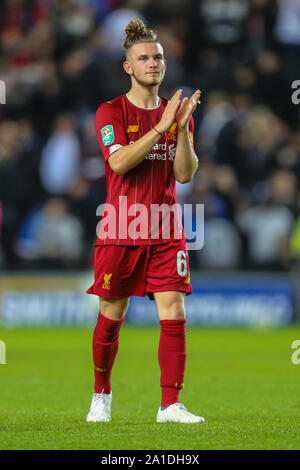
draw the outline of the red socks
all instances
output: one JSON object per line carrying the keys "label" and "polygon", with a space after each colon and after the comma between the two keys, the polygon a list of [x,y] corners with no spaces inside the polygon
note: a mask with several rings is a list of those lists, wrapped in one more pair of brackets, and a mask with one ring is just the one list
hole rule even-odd
{"label": "red socks", "polygon": [[[179,395],[180,391],[183,387],[186,357],[186,339],[185,328],[186,320],[160,320],[161,332],[158,354],[158,358],[161,371],[161,377],[160,384],[162,388],[162,395],[161,408],[179,401]],[[102,393],[109,394],[111,391],[111,373],[119,345],[119,332],[124,320],[111,320],[104,316],[100,312],[98,318],[93,337],[93,356],[95,368],[95,393]]]}
{"label": "red socks", "polygon": [[161,407],[164,407],[179,401],[179,395],[180,391],[183,387],[186,358],[186,337],[185,328],[186,320],[160,320],[161,330],[160,341],[159,345],[158,358],[161,371],[161,377],[160,384],[162,388],[162,398]]}
{"label": "red socks", "polygon": [[111,372],[118,349],[119,343],[119,332],[122,324],[125,318],[121,320],[112,320],[104,316],[100,312],[98,318],[93,337],[93,357],[95,369],[95,393],[102,393],[109,394],[111,391]]}

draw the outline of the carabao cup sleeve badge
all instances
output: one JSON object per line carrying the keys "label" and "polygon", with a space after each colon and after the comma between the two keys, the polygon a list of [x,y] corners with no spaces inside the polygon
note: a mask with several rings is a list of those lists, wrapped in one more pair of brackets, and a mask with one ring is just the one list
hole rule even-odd
{"label": "carabao cup sleeve badge", "polygon": [[113,126],[111,125],[107,125],[101,129],[101,132],[103,143],[106,147],[107,146],[112,144],[114,140],[114,133]]}

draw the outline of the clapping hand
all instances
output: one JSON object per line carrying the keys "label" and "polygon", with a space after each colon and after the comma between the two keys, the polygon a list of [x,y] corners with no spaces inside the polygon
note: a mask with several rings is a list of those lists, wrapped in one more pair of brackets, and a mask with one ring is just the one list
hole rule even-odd
{"label": "clapping hand", "polygon": [[200,100],[201,92],[200,90],[196,90],[193,95],[192,94],[191,98],[184,97],[179,107],[176,114],[176,120],[178,125],[178,129],[181,130],[188,130],[188,126],[190,118],[198,103],[200,103],[199,98]]}

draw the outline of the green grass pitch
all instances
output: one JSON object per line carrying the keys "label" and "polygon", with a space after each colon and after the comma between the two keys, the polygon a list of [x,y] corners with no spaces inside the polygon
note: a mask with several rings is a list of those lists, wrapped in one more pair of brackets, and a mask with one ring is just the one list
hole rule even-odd
{"label": "green grass pitch", "polygon": [[145,328],[132,327],[124,324],[120,334],[120,346],[112,376],[113,396],[112,423],[89,423],[85,422],[93,390],[93,372],[91,346],[93,329],[44,329],[0,330],[0,339],[6,342],[7,363],[0,366],[0,449],[137,449],[195,450],[210,449],[300,449],[300,365],[294,365],[291,360],[293,340],[300,339],[300,326],[294,326],[276,330],[187,328],[187,363],[184,389],[181,393],[180,399],[189,410],[206,418],[205,424],[155,424],[155,417],[160,404],[159,369],[157,355],[159,336],[159,327]]}

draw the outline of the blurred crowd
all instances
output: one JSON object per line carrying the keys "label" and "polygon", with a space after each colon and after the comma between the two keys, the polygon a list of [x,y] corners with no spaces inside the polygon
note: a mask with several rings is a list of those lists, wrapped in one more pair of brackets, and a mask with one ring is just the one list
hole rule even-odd
{"label": "blurred crowd", "polygon": [[122,68],[124,58],[121,44],[125,27],[131,19],[141,19],[157,31],[163,45],[168,66],[159,95],[169,98],[180,86],[188,96],[196,87],[202,90],[201,104],[195,111],[195,145],[199,161],[199,168],[192,182],[185,185],[178,184],[179,203],[203,203],[205,207],[205,242],[203,250],[191,252],[191,267],[202,269],[289,269],[300,258],[300,193],[298,189],[300,177],[300,107],[292,103],[292,83],[300,77],[300,0],[0,0],[0,78],[6,84],[6,104],[0,104],[0,268],[7,269],[62,268],[73,269],[91,267],[98,218],[95,210],[106,198],[105,170],[94,128],[94,115],[100,103],[114,98],[128,91],[130,82]]}

